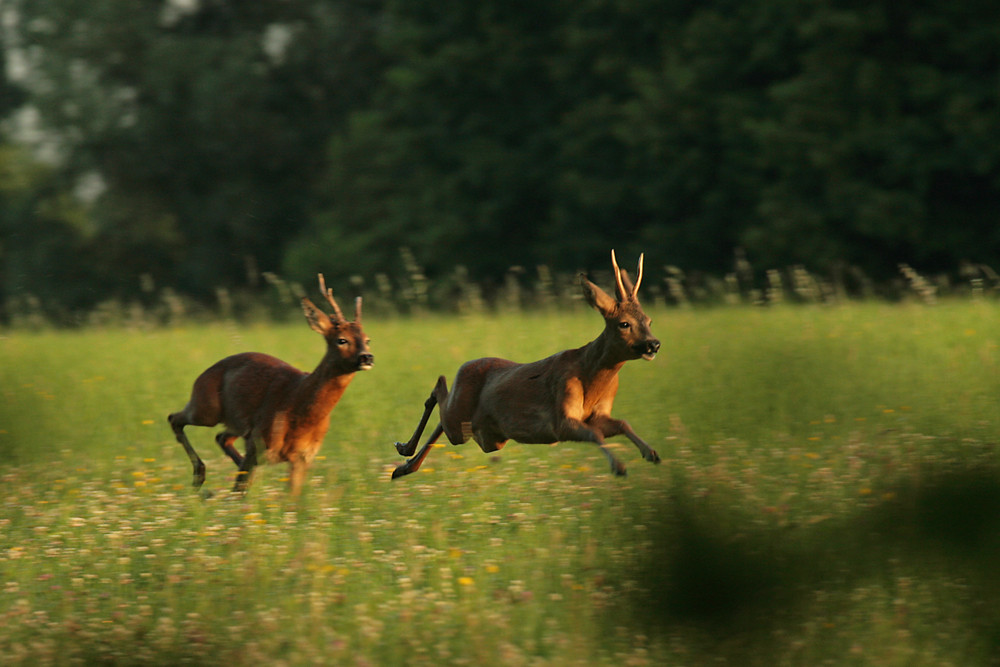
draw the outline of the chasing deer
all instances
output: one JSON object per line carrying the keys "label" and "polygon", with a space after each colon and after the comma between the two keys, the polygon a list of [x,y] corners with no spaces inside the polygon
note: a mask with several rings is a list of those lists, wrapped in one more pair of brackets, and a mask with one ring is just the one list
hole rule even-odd
{"label": "chasing deer", "polygon": [[[190,425],[211,427],[221,423],[226,427],[216,437],[217,443],[239,468],[234,491],[246,492],[261,453],[267,462],[288,462],[290,466],[289,486],[293,495],[298,495],[308,469],[321,445],[329,425],[330,415],[357,371],[372,369],[374,359],[369,349],[369,340],[361,328],[361,298],[357,297],[354,322],[347,321],[322,277],[319,273],[319,287],[334,311],[330,317],[303,296],[301,303],[309,326],[324,337],[327,347],[325,355],[312,373],[306,373],[272,356],[259,353],[241,353],[223,359],[204,371],[195,381],[189,402],[183,410],[169,415],[168,420],[178,441],[184,448],[193,465],[195,490],[205,482],[205,466],[184,433],[184,427]],[[241,456],[233,444],[238,437],[244,438],[246,454]]]}
{"label": "chasing deer", "polygon": [[[445,377],[441,376],[426,402],[423,416],[409,441],[395,443],[398,454],[412,458],[394,468],[393,479],[415,472],[443,432],[454,446],[462,444],[472,437],[486,453],[497,451],[510,439],[523,443],[547,444],[562,441],[594,442],[603,450],[615,475],[626,475],[626,468],[605,445],[605,438],[623,434],[634,443],[647,461],[660,463],[659,455],[636,434],[626,421],[612,418],[610,414],[619,383],[618,372],[626,361],[641,358],[653,360],[661,344],[650,332],[650,321],[639,304],[637,293],[643,274],[643,258],[640,254],[635,285],[619,267],[613,250],[611,256],[616,280],[617,300],[581,275],[581,282],[586,301],[604,316],[605,328],[597,338],[580,348],[562,351],[539,361],[523,364],[499,358],[481,358],[462,364],[449,393]],[[414,455],[420,437],[435,405],[439,406],[440,422],[421,449]]]}

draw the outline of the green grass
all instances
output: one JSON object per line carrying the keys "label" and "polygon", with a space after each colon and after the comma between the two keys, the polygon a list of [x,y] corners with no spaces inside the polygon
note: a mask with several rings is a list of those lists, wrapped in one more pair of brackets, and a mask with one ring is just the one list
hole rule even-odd
{"label": "green grass", "polygon": [[86,664],[650,664],[992,664],[1000,658],[1000,583],[994,573],[1000,550],[1000,466],[996,449],[1000,308],[970,299],[930,307],[868,303],[828,307],[730,308],[650,311],[663,347],[656,361],[626,364],[615,410],[660,452],[664,464],[649,466],[624,439],[618,452],[631,474],[614,479],[597,449],[579,442],[548,446],[514,444],[487,456],[473,444],[435,449],[418,474],[392,483],[388,474],[399,459],[391,443],[409,437],[438,374],[451,378],[462,360],[491,354],[528,361],[593,339],[601,321],[591,312],[366,321],[376,359],[375,370],[357,376],[340,405],[301,499],[287,498],[284,466],[264,467],[246,498],[226,494],[236,472],[207,429],[188,429],[206,464],[213,498],[200,501],[190,490],[191,467],[164,418],[184,405],[195,376],[219,357],[245,350],[266,351],[306,369],[318,362],[323,344],[306,326],[204,326],[156,331],[7,332],[0,343],[0,664]]}

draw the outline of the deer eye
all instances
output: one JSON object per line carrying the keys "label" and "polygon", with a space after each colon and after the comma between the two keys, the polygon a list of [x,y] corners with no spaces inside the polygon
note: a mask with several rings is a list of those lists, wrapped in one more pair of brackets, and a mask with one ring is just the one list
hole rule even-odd
{"label": "deer eye", "polygon": [[336,341],[338,345],[344,345],[348,344],[348,340],[345,338],[340,338]]}
{"label": "deer eye", "polygon": [[628,321],[623,321],[619,323],[619,327],[624,330],[630,329],[631,325]]}

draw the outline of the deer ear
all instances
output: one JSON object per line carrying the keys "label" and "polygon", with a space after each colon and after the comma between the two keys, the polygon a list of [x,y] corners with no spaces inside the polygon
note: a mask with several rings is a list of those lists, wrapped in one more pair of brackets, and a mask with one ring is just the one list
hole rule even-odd
{"label": "deer ear", "polygon": [[333,326],[330,317],[320,310],[307,298],[303,297],[301,301],[302,307],[307,321],[312,329],[324,336]]}
{"label": "deer ear", "polygon": [[584,296],[588,304],[598,310],[602,315],[607,316],[612,312],[617,304],[614,298],[609,295],[599,287],[588,280],[581,274],[580,279],[583,290]]}

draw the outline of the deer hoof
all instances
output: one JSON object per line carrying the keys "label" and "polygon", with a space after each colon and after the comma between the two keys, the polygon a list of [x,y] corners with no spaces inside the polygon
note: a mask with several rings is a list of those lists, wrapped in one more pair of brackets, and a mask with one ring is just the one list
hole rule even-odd
{"label": "deer hoof", "polygon": [[396,442],[395,447],[398,453],[402,456],[411,456],[416,448],[414,447],[410,447],[408,443],[400,442]]}
{"label": "deer hoof", "polygon": [[394,469],[392,474],[391,479],[396,479],[404,476],[411,473],[413,470],[409,470],[408,462],[402,464],[398,466]]}
{"label": "deer hoof", "polygon": [[204,484],[206,477],[206,468],[203,462],[199,461],[194,463],[192,484],[195,489],[199,489]]}
{"label": "deer hoof", "polygon": [[650,450],[650,454],[646,458],[646,460],[652,463],[657,464],[661,464],[661,458],[655,450]]}
{"label": "deer hoof", "polygon": [[627,476],[627,470],[625,466],[621,462],[617,462],[612,464],[611,468],[614,475],[616,476],[623,477]]}

